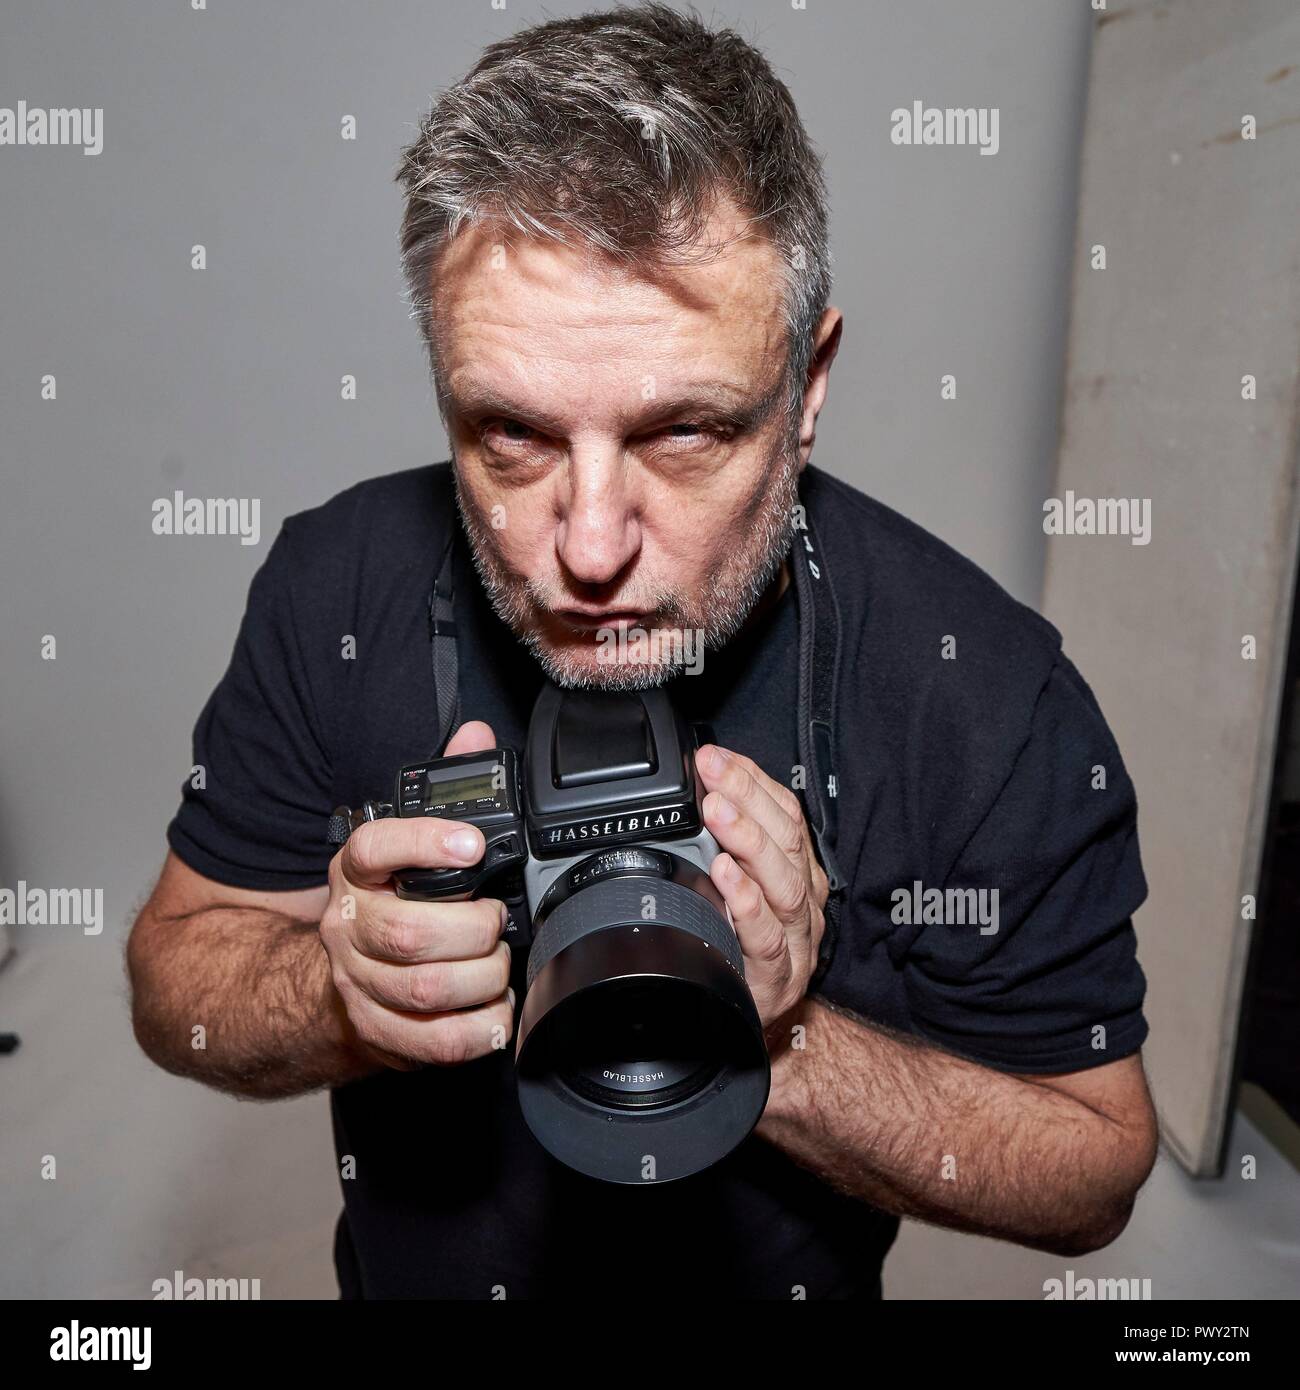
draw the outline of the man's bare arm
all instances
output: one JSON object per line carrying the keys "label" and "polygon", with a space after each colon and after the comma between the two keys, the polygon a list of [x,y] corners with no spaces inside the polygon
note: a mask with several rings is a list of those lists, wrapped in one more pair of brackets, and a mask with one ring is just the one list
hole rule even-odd
{"label": "man's bare arm", "polygon": [[[1154,1164],[1158,1130],[1138,1055],[1084,1072],[1037,1078],[1009,1076],[948,1054],[913,1038],[892,1033],[807,998],[785,1019],[774,1057],[773,1094],[757,1132],[835,1187],[893,1213],[1067,1255],[1081,1254],[1108,1244],[1126,1225],[1135,1195]],[[804,1027],[803,1049],[789,1046],[790,1028]]]}
{"label": "man's bare arm", "polygon": [[361,1049],[336,989],[317,927],[330,895],[327,886],[297,892],[264,893],[225,886],[201,876],[169,852],[158,885],[134,924],[127,949],[135,1036],[146,1054],[164,1069],[243,1096],[261,1098],[287,1097],[382,1070],[382,1064]]}
{"label": "man's bare arm", "polygon": [[[299,892],[269,893],[227,887],[197,874],[171,853],[153,895],[134,925],[127,951],[136,1036],[145,1052],[163,1068],[244,1096],[266,1098],[291,1096],[384,1070],[461,1064],[506,1046],[513,1032],[513,996],[509,990],[510,950],[502,936],[508,918],[503,902],[490,898],[453,902],[414,902],[397,898],[391,877],[403,867],[461,868],[479,861],[485,848],[481,830],[460,822],[420,817],[382,820],[360,826],[328,864],[328,884]],[[496,745],[490,726],[470,720],[449,740],[447,754],[481,751]],[[201,1026],[204,1047],[193,1045]]]}

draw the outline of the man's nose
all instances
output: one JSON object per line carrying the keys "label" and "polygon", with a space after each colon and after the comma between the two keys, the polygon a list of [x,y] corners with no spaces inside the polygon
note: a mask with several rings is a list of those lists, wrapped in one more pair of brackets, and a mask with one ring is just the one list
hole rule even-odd
{"label": "man's nose", "polygon": [[607,584],[614,580],[637,554],[642,540],[638,504],[630,487],[625,466],[619,458],[586,457],[570,459],[566,492],[560,501],[561,512],[557,534],[557,553],[564,567],[577,582],[592,585]]}

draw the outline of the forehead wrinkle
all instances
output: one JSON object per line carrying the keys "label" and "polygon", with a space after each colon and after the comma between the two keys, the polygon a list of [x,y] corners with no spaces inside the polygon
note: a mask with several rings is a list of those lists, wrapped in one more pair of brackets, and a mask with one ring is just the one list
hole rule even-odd
{"label": "forehead wrinkle", "polygon": [[[753,325],[767,343],[780,332],[782,288],[777,249],[764,236],[742,236],[700,260],[663,266],[656,263],[625,265],[600,257],[591,248],[525,242],[508,261],[508,276],[484,269],[483,252],[492,245],[490,227],[481,224],[468,227],[444,250],[434,288],[434,320],[442,332],[453,324],[483,323],[489,317],[501,325],[532,332],[635,332],[648,326],[663,331],[725,328],[728,321]],[[545,319],[539,323],[536,304],[530,314],[526,301],[531,295],[545,301]]]}

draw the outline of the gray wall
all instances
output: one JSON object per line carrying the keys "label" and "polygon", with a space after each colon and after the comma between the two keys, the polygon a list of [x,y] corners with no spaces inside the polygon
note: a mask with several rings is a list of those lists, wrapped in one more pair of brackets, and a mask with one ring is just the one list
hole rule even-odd
{"label": "gray wall", "polygon": [[[8,600],[0,619],[6,693],[0,771],[0,871],[39,880],[112,884],[119,919],[145,884],[187,763],[188,733],[202,701],[224,668],[249,581],[285,514],[320,501],[356,479],[446,456],[414,326],[405,320],[395,246],[401,201],[390,174],[431,92],[456,79],[487,40],[543,15],[542,5],[513,0],[504,14],[482,4],[215,3],[202,14],[167,0],[21,8],[0,19],[0,90],[36,104],[104,107],[104,152],[0,147],[5,328],[0,353],[6,498],[0,540]],[[1077,3],[816,3],[806,12],[766,0],[716,5],[770,53],[827,158],[837,273],[835,296],[847,325],[815,458],[949,540],[1031,603],[1038,597],[1043,549],[1039,506],[1053,467],[1088,21]],[[1001,153],[891,145],[889,112],[913,101],[1001,107]],[[179,489],[196,496],[261,498],[262,544],[152,535],[150,503]],[[339,400],[342,374],[357,375],[359,400]],[[357,116],[357,142],[339,139],[342,114]],[[958,400],[940,401],[942,374],[957,376]],[[38,659],[44,634],[58,637],[57,661]],[[193,244],[207,247],[208,269],[189,269]],[[40,399],[44,374],[57,375],[58,400]]]}
{"label": "gray wall", "polygon": [[[323,1099],[245,1106],[160,1074],[139,1056],[129,1035],[120,959],[125,927],[163,857],[162,832],[188,768],[190,726],[227,659],[248,582],[285,514],[320,501],[355,479],[446,456],[414,327],[404,320],[395,245],[400,200],[390,173],[431,93],[459,75],[491,36],[583,6],[396,3],[214,3],[202,14],[169,0],[9,8],[0,20],[0,92],[5,102],[105,108],[105,151],[0,148],[3,458],[0,756],[0,880],[104,888],[108,926],[99,938],[48,927],[18,930],[19,958],[0,977],[0,1027],[22,1033],[22,1051],[0,1061],[0,1249],[0,1294],[148,1296],[150,1281],[174,1270],[262,1277],[264,1296],[333,1292],[327,1242],[338,1199]],[[1090,15],[1077,0],[877,3],[729,3],[706,7],[758,40],[784,75],[827,159],[844,336],[816,460],[935,530],[1032,603],[1042,574],[1041,500],[1051,489]],[[1001,108],[1001,151],[895,147],[889,141],[889,111],[913,102]],[[150,503],[178,487],[193,495],[261,498],[262,542],[153,536]],[[926,1232],[948,1252],[908,1263],[905,1239],[891,1292],[992,1293],[976,1243]],[[1022,1252],[1013,1252],[1006,1291],[1024,1291]],[[50,1152],[59,1159],[57,1181],[41,1182],[37,1165]],[[342,374],[357,374],[359,400],[339,401]],[[939,377],[957,376],[958,400],[940,401]],[[208,247],[207,271],[188,268],[193,243]],[[44,373],[58,376],[58,401],[39,399]],[[344,113],[358,119],[356,143],[338,138]],[[57,636],[57,661],[40,660],[43,635]]]}
{"label": "gray wall", "polygon": [[[1252,931],[1241,910],[1244,895],[1258,895],[1290,634],[1300,519],[1300,395],[1300,182],[1295,140],[1272,138],[1294,124],[1300,77],[1276,55],[1300,52],[1300,11],[1293,0],[1256,0],[1229,10],[1216,0],[1185,0],[1171,8],[1152,0],[1099,32],[1094,51],[1081,183],[1080,245],[1077,251],[1057,496],[1145,498],[1151,523],[1143,545],[1122,536],[1052,536],[1048,550],[1043,612],[1058,626],[1105,711],[1140,795],[1143,860],[1151,896],[1137,919],[1140,948],[1150,982],[1145,1011],[1152,1032],[1145,1052],[1168,1147],[1198,1176],[1218,1175],[1235,1091],[1234,1071]],[[1239,139],[1243,112],[1260,127],[1256,139]],[[1106,270],[1092,269],[1093,243],[1106,246]],[[1243,374],[1256,378],[1256,399],[1242,400]],[[1257,644],[1251,661],[1241,659],[1245,633]],[[1161,680],[1134,680],[1135,672],[1155,668]]]}

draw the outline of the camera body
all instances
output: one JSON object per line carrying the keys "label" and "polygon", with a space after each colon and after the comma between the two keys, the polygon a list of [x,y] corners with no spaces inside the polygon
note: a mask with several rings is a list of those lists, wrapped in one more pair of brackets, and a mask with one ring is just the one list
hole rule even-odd
{"label": "camera body", "polygon": [[511,916],[504,936],[513,948],[530,947],[534,932],[562,899],[598,878],[626,872],[689,877],[692,868],[705,875],[719,848],[702,821],[692,754],[698,743],[667,699],[562,691],[547,685],[535,706],[526,755],[506,747],[406,764],[398,772],[391,802],[365,802],[357,812],[340,808],[333,818],[351,832],[368,819],[426,816],[477,825],[485,839],[485,852],[478,864],[462,869],[408,869],[394,876],[398,897],[423,901],[447,901],[485,896],[504,900]]}
{"label": "camera body", "polygon": [[555,1157],[592,1177],[637,1184],[686,1176],[720,1159],[749,1133],[766,1103],[770,1074],[761,1025],[744,980],[743,958],[723,901],[707,874],[718,847],[703,823],[693,755],[698,741],[663,690],[622,693],[563,690],[547,683],[535,703],[524,750],[505,747],[408,764],[398,771],[392,803],[367,802],[357,811],[338,808],[329,835],[336,844],[368,819],[425,816],[475,824],[485,836],[485,855],[466,869],[411,869],[395,874],[396,893],[407,900],[442,901],[487,896],[503,899],[510,914],[505,939],[530,953],[515,1052],[519,1098],[532,1132]]}

